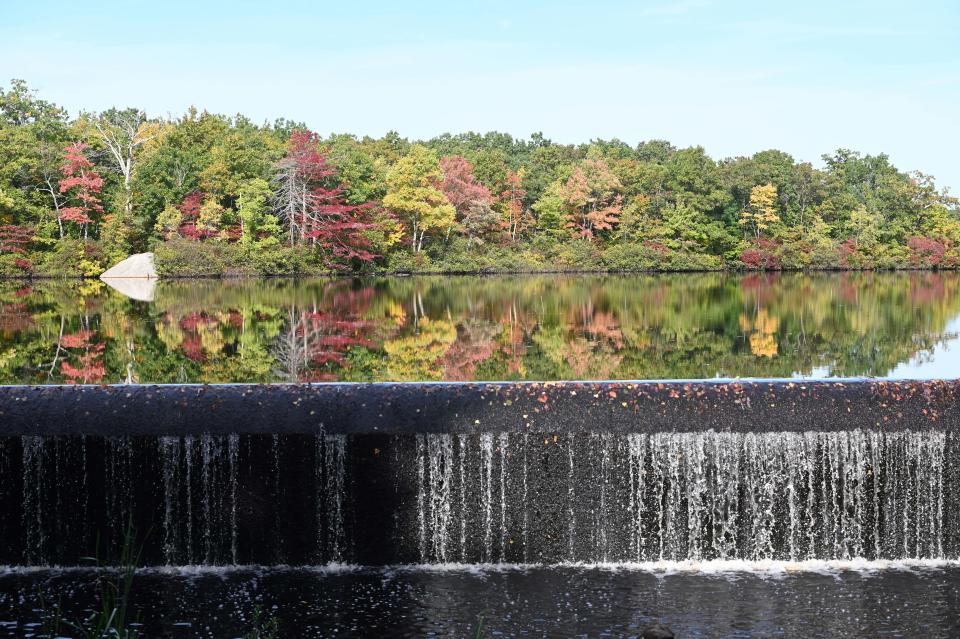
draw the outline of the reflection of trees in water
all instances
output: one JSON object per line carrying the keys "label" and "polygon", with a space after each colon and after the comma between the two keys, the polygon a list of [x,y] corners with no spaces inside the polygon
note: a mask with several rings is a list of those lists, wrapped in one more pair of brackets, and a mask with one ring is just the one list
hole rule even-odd
{"label": "reflection of trees in water", "polygon": [[328,286],[315,304],[308,308],[291,305],[286,309],[284,328],[271,349],[275,362],[275,374],[278,381],[292,382],[325,381],[337,379],[336,370],[345,365],[349,349],[356,347],[372,349],[377,347],[373,335],[377,328],[377,323],[365,318],[375,293],[371,287],[354,289],[336,283]]}
{"label": "reflection of trees in water", "polygon": [[599,276],[443,277],[160,283],[154,304],[131,301],[115,293],[42,282],[25,287],[0,284],[0,379],[3,383],[88,381],[203,382],[256,381],[626,378],[741,376],[787,376],[827,366],[836,375],[883,375],[899,364],[929,352],[946,337],[948,322],[960,314],[960,276],[954,273],[914,272],[902,273]]}
{"label": "reflection of trees in water", "polygon": [[482,319],[467,318],[456,329],[456,338],[444,355],[444,379],[454,381],[470,381],[476,379],[476,371],[478,364],[487,361],[493,354],[498,347],[497,338],[500,333],[499,327],[492,322]]}

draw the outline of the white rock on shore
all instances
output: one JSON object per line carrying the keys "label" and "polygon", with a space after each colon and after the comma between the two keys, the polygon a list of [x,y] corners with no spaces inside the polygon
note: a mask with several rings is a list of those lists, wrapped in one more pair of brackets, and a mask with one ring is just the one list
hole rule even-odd
{"label": "white rock on shore", "polygon": [[130,298],[141,301],[152,302],[158,277],[154,264],[153,253],[134,254],[120,262],[101,274],[100,278],[111,287]]}
{"label": "white rock on shore", "polygon": [[147,253],[135,254],[118,263],[100,275],[101,279],[116,278],[148,278],[156,279],[158,276],[154,264],[154,254],[148,251]]}

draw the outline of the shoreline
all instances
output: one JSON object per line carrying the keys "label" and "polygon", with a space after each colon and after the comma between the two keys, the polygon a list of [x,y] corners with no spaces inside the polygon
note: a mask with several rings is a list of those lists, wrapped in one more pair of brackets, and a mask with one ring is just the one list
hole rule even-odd
{"label": "shoreline", "polygon": [[[362,278],[385,277],[395,278],[419,276],[464,276],[477,277],[500,276],[567,275],[653,275],[718,274],[744,275],[759,274],[881,273],[939,272],[950,273],[960,272],[960,267],[919,267],[878,268],[858,268],[830,267],[808,268],[750,269],[731,268],[709,269],[607,269],[511,270],[437,271],[433,270],[413,271],[329,271],[265,274],[225,273],[159,274],[158,278],[124,278],[130,279],[185,280],[201,279],[210,280],[237,280],[325,278],[340,278],[355,277]],[[76,281],[99,280],[100,275],[73,275],[33,274],[21,276],[0,275],[0,281]]]}

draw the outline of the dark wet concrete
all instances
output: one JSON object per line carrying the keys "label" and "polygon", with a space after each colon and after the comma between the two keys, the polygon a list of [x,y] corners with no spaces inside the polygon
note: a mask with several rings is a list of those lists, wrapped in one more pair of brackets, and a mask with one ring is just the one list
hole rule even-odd
{"label": "dark wet concrete", "polygon": [[780,431],[875,429],[954,429],[960,421],[960,381],[797,381],[765,381],[417,383],[339,383],[304,385],[200,385],[18,386],[0,387],[0,435],[35,434],[74,434],[317,433],[462,433],[501,431],[561,432],[570,431],[646,432],[720,430],[767,432]]}

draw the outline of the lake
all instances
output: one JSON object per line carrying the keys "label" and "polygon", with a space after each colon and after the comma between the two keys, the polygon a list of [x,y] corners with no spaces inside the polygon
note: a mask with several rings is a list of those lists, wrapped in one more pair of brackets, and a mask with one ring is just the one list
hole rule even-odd
{"label": "lake", "polygon": [[600,275],[555,275],[272,280],[164,280],[145,291],[133,291],[134,299],[97,281],[76,281],[0,282],[0,384],[301,382],[324,381],[416,381],[836,377],[935,378],[956,376],[960,362],[960,275],[953,273],[905,272],[891,273]]}

